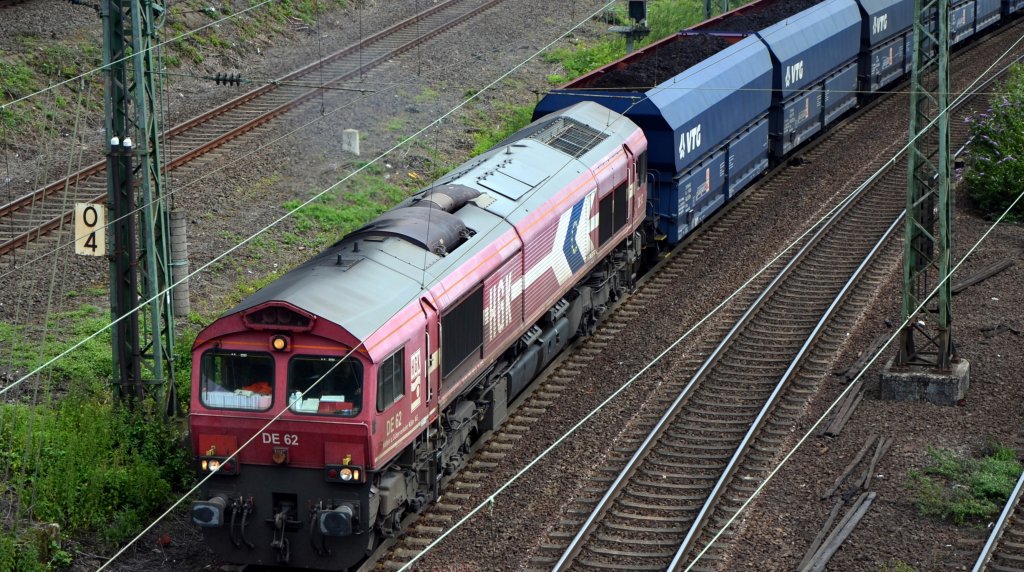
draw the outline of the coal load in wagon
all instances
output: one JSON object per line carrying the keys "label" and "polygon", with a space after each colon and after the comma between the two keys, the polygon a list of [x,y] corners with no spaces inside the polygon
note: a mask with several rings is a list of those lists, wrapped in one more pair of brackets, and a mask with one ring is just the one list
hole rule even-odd
{"label": "coal load in wagon", "polygon": [[626,67],[611,70],[596,78],[588,88],[599,89],[625,89],[633,91],[642,91],[653,87],[673,77],[728,47],[731,43],[722,38],[708,35],[690,36],[688,41],[673,42],[659,48],[645,57],[632,62]]}
{"label": "coal load in wagon", "polygon": [[733,32],[741,32],[750,33],[759,31],[815,5],[819,4],[821,0],[788,0],[770,3],[764,6],[759,5],[753,6],[748,10],[741,9],[735,13],[709,22],[705,26],[699,25],[694,28],[702,31]]}

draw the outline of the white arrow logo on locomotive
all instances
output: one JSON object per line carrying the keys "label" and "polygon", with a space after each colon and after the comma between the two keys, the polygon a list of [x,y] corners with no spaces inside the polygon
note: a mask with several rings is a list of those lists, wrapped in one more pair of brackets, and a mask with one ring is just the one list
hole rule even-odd
{"label": "white arrow logo on locomotive", "polygon": [[597,217],[590,219],[596,189],[576,203],[559,217],[551,250],[540,260],[526,271],[524,287],[528,287],[541,279],[549,269],[553,272],[558,283],[563,284],[572,278],[573,274],[578,271],[591,256],[593,248],[589,230],[597,226]]}

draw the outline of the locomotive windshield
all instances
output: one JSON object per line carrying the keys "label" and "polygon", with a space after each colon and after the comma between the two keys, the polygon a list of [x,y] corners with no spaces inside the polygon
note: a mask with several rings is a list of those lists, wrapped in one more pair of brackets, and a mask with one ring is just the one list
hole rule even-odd
{"label": "locomotive windshield", "polygon": [[345,358],[318,356],[294,356],[289,363],[288,395],[290,407],[293,412],[305,414],[317,414],[348,417],[357,415],[361,411],[362,397],[362,366],[358,359],[351,357]]}
{"label": "locomotive windshield", "polygon": [[201,362],[201,400],[206,407],[248,410],[265,410],[271,408],[274,383],[274,358],[266,353],[231,352],[212,350],[203,354]]}

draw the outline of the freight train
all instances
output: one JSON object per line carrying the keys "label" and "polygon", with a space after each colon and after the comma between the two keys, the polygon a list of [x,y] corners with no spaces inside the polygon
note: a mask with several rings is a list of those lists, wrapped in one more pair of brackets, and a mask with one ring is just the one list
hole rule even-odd
{"label": "freight train", "polygon": [[[828,0],[820,3],[762,0],[669,37],[545,96],[536,108],[534,123],[464,164],[239,304],[200,333],[194,345],[190,432],[198,472],[210,477],[190,512],[210,546],[226,561],[337,570],[358,566],[383,540],[401,532],[403,520],[434,500],[445,477],[459,470],[473,442],[506,420],[509,404],[576,336],[588,333],[608,306],[631,288],[646,254],[660,241],[673,245],[770,167],[872,94],[891,86],[910,70],[913,0]],[[969,0],[953,3],[951,38],[961,41],[1022,9],[1024,0]]]}

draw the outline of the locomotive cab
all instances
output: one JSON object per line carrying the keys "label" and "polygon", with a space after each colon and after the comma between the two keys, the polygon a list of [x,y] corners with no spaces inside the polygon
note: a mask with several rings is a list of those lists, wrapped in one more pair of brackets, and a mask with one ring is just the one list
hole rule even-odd
{"label": "locomotive cab", "polygon": [[192,504],[192,520],[223,559],[260,564],[290,564],[313,567],[328,554],[342,552],[357,560],[368,550],[380,501],[370,458],[372,426],[376,424],[377,383],[372,383],[389,364],[375,364],[356,339],[336,326],[283,302],[274,302],[223,317],[202,333],[193,348],[194,370],[190,425],[197,469],[206,479],[202,499]]}

